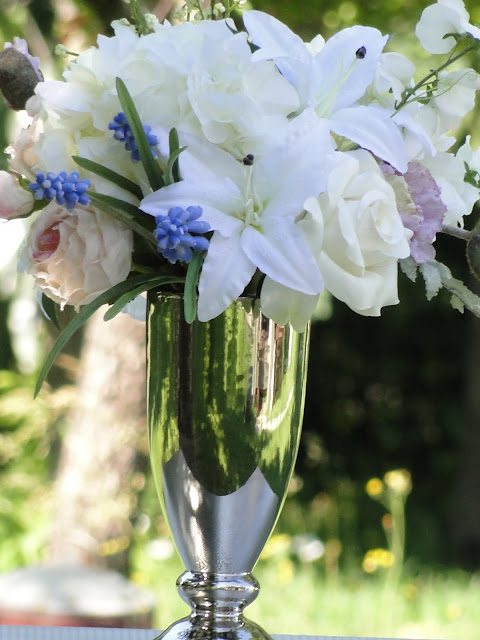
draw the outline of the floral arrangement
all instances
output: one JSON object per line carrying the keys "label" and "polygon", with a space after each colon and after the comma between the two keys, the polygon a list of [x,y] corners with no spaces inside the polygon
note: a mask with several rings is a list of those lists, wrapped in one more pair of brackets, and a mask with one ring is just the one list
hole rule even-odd
{"label": "floral arrangement", "polygon": [[114,37],[99,36],[97,45],[78,55],[56,48],[69,60],[61,81],[44,79],[24,40],[6,44],[0,55],[0,89],[12,109],[26,109],[32,122],[7,149],[10,170],[0,172],[0,218],[9,219],[34,215],[21,255],[21,268],[35,278],[46,314],[55,321],[55,306],[73,305],[80,313],[62,333],[43,372],[77,327],[103,304],[109,304],[108,319],[146,290],[167,286],[184,292],[186,321],[209,321],[245,292],[255,295],[265,316],[301,331],[308,322],[324,289],[362,315],[378,315],[384,306],[398,303],[397,281],[399,264],[411,279],[422,272],[430,297],[444,286],[452,292],[454,306],[480,314],[480,301],[435,258],[434,240],[440,231],[467,240],[467,253],[475,267],[477,232],[464,230],[464,220],[480,197],[480,151],[472,149],[468,135],[459,148],[453,135],[465,115],[473,109],[480,76],[461,59],[480,48],[480,29],[472,25],[462,0],[440,0],[423,11],[415,32],[423,48],[439,61],[427,75],[417,79],[415,65],[401,54],[384,50],[390,38],[374,28],[359,26],[344,29],[326,41],[319,35],[307,44],[279,20],[257,10],[242,11],[243,0],[225,0],[206,8],[201,0],[187,0],[170,23],[141,12],[137,0],[131,0],[132,19],[113,22]]}

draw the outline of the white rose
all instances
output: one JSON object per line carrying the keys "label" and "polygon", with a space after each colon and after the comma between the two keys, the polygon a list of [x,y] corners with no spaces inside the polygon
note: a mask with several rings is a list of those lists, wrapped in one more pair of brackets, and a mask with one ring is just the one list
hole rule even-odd
{"label": "white rose", "polygon": [[35,278],[36,286],[49,297],[60,304],[62,308],[68,304],[77,308],[92,301],[109,288],[126,279],[130,271],[133,246],[133,236],[130,230],[114,219],[92,207],[87,208],[77,207],[72,213],[52,201],[40,214],[30,229],[21,257],[21,268]]}
{"label": "white rose", "polygon": [[34,203],[33,193],[27,191],[21,187],[17,179],[12,175],[5,171],[0,171],[0,219],[11,219],[26,215],[32,210]]}
{"label": "white rose", "polygon": [[446,34],[468,34],[476,39],[480,39],[480,29],[470,24],[470,17],[462,0],[438,0],[437,3],[429,6],[423,11],[421,18],[416,28],[416,35],[425,50],[434,54],[444,54],[449,52],[456,45],[456,39],[450,36],[445,38]]}
{"label": "white rose", "polygon": [[395,192],[387,182],[373,157],[363,149],[345,154],[344,160],[332,170],[328,182],[327,190],[318,197],[308,199],[305,204],[307,215],[302,225],[305,235],[318,246],[317,260],[327,290],[355,311],[363,315],[379,315],[383,306],[398,303],[397,283],[398,259],[410,256],[409,239],[412,233],[404,227],[396,206]]}

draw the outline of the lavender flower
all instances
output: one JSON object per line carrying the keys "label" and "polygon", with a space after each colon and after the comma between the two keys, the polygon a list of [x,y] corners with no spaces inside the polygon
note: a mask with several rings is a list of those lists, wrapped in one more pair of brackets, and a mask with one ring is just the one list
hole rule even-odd
{"label": "lavender flower", "polygon": [[55,199],[58,204],[67,208],[67,210],[73,210],[77,203],[83,205],[88,205],[90,201],[87,191],[91,184],[89,179],[79,180],[79,176],[78,172],[72,172],[69,175],[64,171],[57,175],[50,171],[46,176],[41,172],[37,173],[36,182],[30,183],[29,188],[33,193],[36,200],[46,199],[49,202]]}
{"label": "lavender flower", "polygon": [[[130,152],[133,162],[139,162],[140,158],[137,144],[130,126],[124,113],[120,112],[114,117],[113,121],[109,123],[108,128],[114,132],[114,138],[119,141],[124,142],[125,149]],[[151,127],[148,125],[144,125],[143,128],[149,144],[152,149],[152,154],[154,158],[158,158],[158,153],[155,148],[158,143],[158,137],[151,133]]]}
{"label": "lavender flower", "polygon": [[153,235],[158,242],[157,246],[159,253],[172,264],[178,261],[190,262],[194,249],[207,250],[210,244],[206,237],[191,234],[203,234],[210,230],[209,222],[198,220],[204,211],[198,206],[189,206],[186,210],[180,207],[170,208],[167,215],[159,215],[155,217],[156,225]]}
{"label": "lavender flower", "polygon": [[[433,244],[437,233],[441,230],[442,224],[447,208],[440,196],[441,191],[427,168],[418,162],[409,162],[407,171],[403,176],[411,201],[415,209],[415,212],[403,210],[401,203],[397,203],[404,226],[414,232],[410,244],[411,257],[419,264],[431,261],[435,256],[435,250]],[[382,171],[387,175],[400,175],[393,168],[381,162]]]}

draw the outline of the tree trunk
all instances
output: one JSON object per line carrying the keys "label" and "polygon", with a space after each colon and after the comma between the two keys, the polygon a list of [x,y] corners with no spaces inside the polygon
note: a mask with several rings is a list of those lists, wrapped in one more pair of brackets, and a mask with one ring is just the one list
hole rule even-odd
{"label": "tree trunk", "polygon": [[71,409],[63,442],[55,488],[56,500],[50,546],[50,562],[74,562],[123,570],[125,566],[131,530],[131,517],[136,507],[136,491],[141,488],[143,476],[138,472],[139,452],[146,453],[145,342],[145,324],[122,314],[106,323],[100,310],[91,320],[86,330],[75,405]]}

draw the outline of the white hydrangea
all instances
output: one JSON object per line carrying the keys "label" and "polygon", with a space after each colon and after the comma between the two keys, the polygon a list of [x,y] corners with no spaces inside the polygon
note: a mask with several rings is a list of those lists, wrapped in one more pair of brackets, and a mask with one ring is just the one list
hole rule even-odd
{"label": "white hydrangea", "polygon": [[[133,98],[143,124],[151,126],[153,134],[163,141],[171,128],[176,127],[182,140],[182,133],[193,134],[217,145],[241,159],[248,153],[259,153],[280,135],[288,123],[288,116],[298,108],[298,94],[281,75],[271,61],[253,62],[246,33],[233,34],[225,20],[175,25],[159,24],[153,33],[140,37],[129,27],[118,22],[114,23],[115,35],[110,38],[99,36],[98,44],[77,57],[64,73],[64,81],[47,81],[38,85],[37,93],[42,99],[45,116],[45,136],[36,149],[41,169],[56,170],[50,163],[53,156],[62,156],[62,162],[68,163],[67,156],[77,153],[101,163],[138,182],[142,180],[142,168],[132,167],[130,155],[113,137],[107,126],[122,109],[115,88],[116,77],[121,77]],[[65,138],[64,152],[50,147],[58,147],[59,136]],[[90,176],[95,187],[96,178]],[[66,163],[61,170],[69,168]]]}

